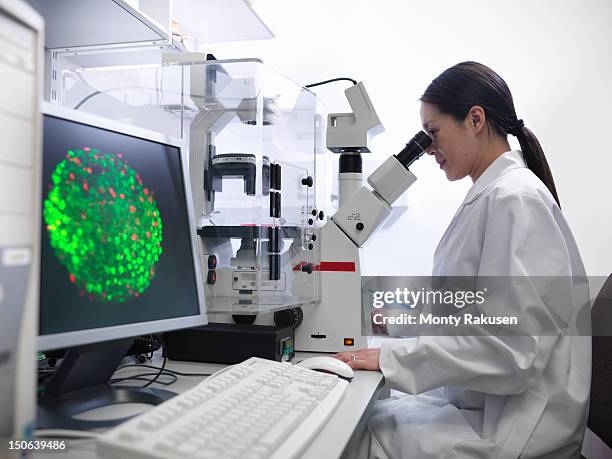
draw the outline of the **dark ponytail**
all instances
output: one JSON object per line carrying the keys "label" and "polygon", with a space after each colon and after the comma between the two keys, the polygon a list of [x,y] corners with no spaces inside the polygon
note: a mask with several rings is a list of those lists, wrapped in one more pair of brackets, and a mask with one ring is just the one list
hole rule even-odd
{"label": "dark ponytail", "polygon": [[558,205],[561,207],[552,174],[542,148],[538,140],[531,130],[523,126],[515,134],[519,143],[523,156],[528,167],[548,188]]}
{"label": "dark ponytail", "polygon": [[421,101],[435,105],[440,112],[450,115],[459,122],[463,122],[468,114],[471,107],[477,105],[482,107],[485,111],[489,129],[504,138],[509,134],[516,136],[527,166],[546,186],[560,207],[560,203],[551,171],[540,144],[533,132],[524,126],[523,121],[517,118],[511,93],[506,83],[499,75],[489,68],[477,62],[462,62],[446,70],[432,81],[420,99]]}

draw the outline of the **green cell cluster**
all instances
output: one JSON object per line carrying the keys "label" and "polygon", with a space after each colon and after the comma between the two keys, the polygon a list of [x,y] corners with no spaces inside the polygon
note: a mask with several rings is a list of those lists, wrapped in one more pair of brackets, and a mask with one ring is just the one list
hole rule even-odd
{"label": "green cell cluster", "polygon": [[43,205],[43,215],[50,239],[50,244],[59,260],[67,268],[70,281],[91,298],[107,302],[123,302],[139,296],[148,288],[155,274],[156,264],[162,252],[162,220],[152,191],[145,187],[139,174],[127,165],[120,154],[107,154],[94,149],[69,150],[65,158],[53,169],[49,191]]}

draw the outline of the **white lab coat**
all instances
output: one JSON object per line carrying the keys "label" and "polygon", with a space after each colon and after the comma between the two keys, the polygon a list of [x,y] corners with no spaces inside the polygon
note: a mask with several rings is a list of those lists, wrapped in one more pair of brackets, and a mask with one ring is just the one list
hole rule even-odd
{"label": "white lab coat", "polygon": [[[362,438],[358,456],[422,459],[431,458],[578,458],[586,423],[591,371],[591,338],[583,336],[422,336],[416,339],[396,339],[382,345],[379,362],[387,384],[392,388],[412,395],[377,402],[368,421],[366,434]],[[442,238],[435,253],[433,276],[585,276],[584,268],[573,237],[561,212],[547,188],[526,166],[520,151],[510,151],[497,158],[473,185]],[[535,314],[524,305],[530,301],[516,301],[504,306],[518,316]]]}

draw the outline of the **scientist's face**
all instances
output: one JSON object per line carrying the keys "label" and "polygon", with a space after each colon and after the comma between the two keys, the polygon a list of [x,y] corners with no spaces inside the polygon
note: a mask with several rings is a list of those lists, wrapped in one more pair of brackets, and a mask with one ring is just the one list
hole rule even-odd
{"label": "scientist's face", "polygon": [[433,142],[426,152],[433,156],[450,181],[458,180],[468,176],[474,167],[478,148],[470,121],[470,114],[464,122],[457,122],[452,116],[441,113],[435,105],[422,101],[420,113],[422,124],[426,133],[432,138]]}

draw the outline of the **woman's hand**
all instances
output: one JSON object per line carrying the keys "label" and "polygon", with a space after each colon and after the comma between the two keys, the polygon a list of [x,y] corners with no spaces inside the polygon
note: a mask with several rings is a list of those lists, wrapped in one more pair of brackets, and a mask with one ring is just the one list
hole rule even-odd
{"label": "woman's hand", "polygon": [[358,369],[378,371],[380,370],[379,361],[380,348],[369,348],[367,349],[362,349],[354,351],[343,352],[337,353],[334,357],[348,364],[352,369]]}

